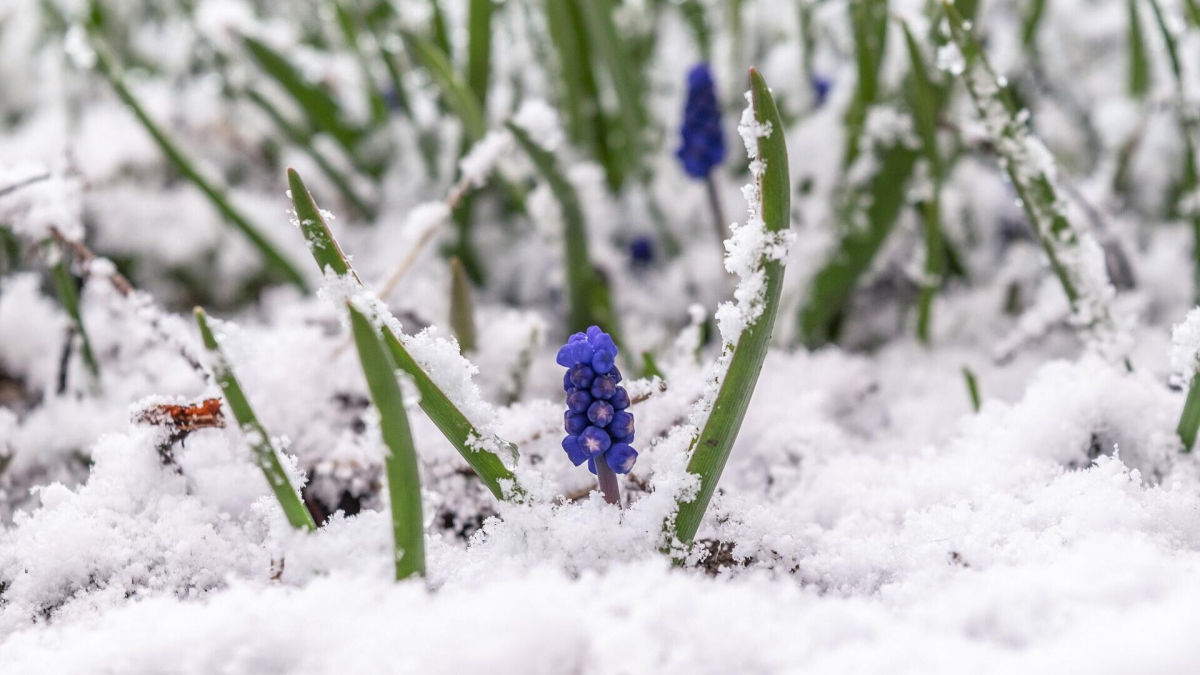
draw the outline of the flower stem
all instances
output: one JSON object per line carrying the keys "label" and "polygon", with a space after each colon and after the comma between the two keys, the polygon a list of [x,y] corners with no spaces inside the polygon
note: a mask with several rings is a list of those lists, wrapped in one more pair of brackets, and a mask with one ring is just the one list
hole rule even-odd
{"label": "flower stem", "polygon": [[620,506],[619,484],[615,472],[610,468],[604,455],[600,454],[595,461],[599,485],[601,491],[607,503]]}
{"label": "flower stem", "polygon": [[719,247],[723,250],[723,242],[731,236],[721,203],[715,179],[711,171],[705,178],[710,205],[713,213]]}

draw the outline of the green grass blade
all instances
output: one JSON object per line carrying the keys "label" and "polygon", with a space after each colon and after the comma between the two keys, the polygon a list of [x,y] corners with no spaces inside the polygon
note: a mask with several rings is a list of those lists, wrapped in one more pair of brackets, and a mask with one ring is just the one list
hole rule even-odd
{"label": "green grass blade", "polygon": [[251,36],[243,36],[242,41],[252,59],[295,100],[312,126],[329,134],[345,149],[350,157],[356,157],[356,146],[363,135],[343,119],[338,103],[326,90],[310,82],[285,58],[265,43]]}
{"label": "green grass blade", "polygon": [[290,195],[293,202],[300,229],[319,268],[324,275],[327,269],[337,276],[345,276],[353,273],[348,261],[333,236],[329,227],[309,191],[296,171],[288,168],[287,173]]}
{"label": "green grass blade", "polygon": [[972,370],[964,366],[962,371],[970,400],[974,412],[979,412],[981,405],[981,396],[977,378]]}
{"label": "green grass blade", "polygon": [[855,95],[847,111],[845,120],[846,146],[843,163],[843,170],[848,169],[857,158],[868,110],[878,97],[879,70],[886,46],[888,7],[887,0],[852,0],[848,7],[854,36],[857,79]]}
{"label": "green grass blade", "polygon": [[76,283],[70,272],[67,260],[64,256],[52,269],[52,275],[56,292],[60,301],[72,322],[76,333],[80,336],[81,350],[85,362],[94,380],[99,381],[99,367],[82,320]]}
{"label": "green grass blade", "polygon": [[259,251],[267,265],[286,280],[302,289],[306,289],[305,279],[292,264],[260,231],[251,221],[234,208],[223,191],[201,175],[193,162],[150,117],[126,85],[107,48],[98,38],[93,38],[93,45],[96,55],[98,68],[120,98],[131,110],[162,151],[181,174],[201,191],[227,220],[246,237]]}
{"label": "green grass blade", "polygon": [[1150,75],[1149,64],[1140,16],[1137,6],[1137,0],[1127,0],[1128,18],[1128,87],[1130,95],[1137,99],[1144,99],[1149,89]]}
{"label": "green grass blade", "polygon": [[1177,433],[1183,445],[1184,453],[1190,453],[1194,447],[1198,429],[1200,429],[1200,376],[1194,376],[1190,386],[1177,428]]}
{"label": "green grass blade", "polygon": [[[1149,0],[1161,35],[1166,48],[1175,82],[1175,103],[1179,117],[1184,150],[1184,164],[1178,190],[1178,196],[1195,195],[1200,187],[1200,171],[1197,166],[1196,151],[1200,144],[1200,120],[1189,101],[1189,95],[1186,88],[1187,81],[1183,69],[1177,41],[1164,13],[1159,0]],[[1194,297],[1200,300],[1200,213],[1194,212],[1188,215],[1193,231],[1193,254],[1194,260],[1193,281]]]}
{"label": "green grass blade", "polygon": [[448,25],[438,0],[429,0],[432,23],[431,28],[432,36],[432,45],[443,53],[447,55],[451,54],[452,50],[449,37]]}
{"label": "green grass blade", "polygon": [[910,61],[908,96],[928,168],[931,193],[920,204],[925,244],[925,266],[918,303],[917,336],[924,343],[928,344],[933,302],[945,270],[945,253],[940,220],[940,192],[943,174],[942,162],[937,143],[937,118],[939,113],[941,94],[930,78],[919,47],[907,23],[902,21],[901,25]]}
{"label": "green grass blade", "polygon": [[212,356],[211,366],[215,379],[251,450],[256,464],[263,473],[290,524],[295,528],[311,531],[316,530],[316,524],[301,500],[298,492],[285,472],[269,435],[256,416],[233,371],[230,363],[210,328],[204,311],[200,308],[195,308],[195,317],[205,346]]}
{"label": "green grass blade", "polygon": [[333,6],[337,22],[344,39],[354,54],[365,83],[365,91],[371,112],[371,120],[373,125],[381,125],[388,115],[387,101],[378,87],[367,57],[362,48],[360,37],[358,20],[347,8],[344,2],[333,0]]}
{"label": "green grass blade", "polygon": [[396,366],[368,318],[352,305],[347,304],[352,332],[372,400],[379,413],[381,434],[388,450],[384,463],[391,510],[396,580],[402,580],[414,575],[423,576],[425,572],[424,527],[418,462],[401,390],[397,380]]}
{"label": "green grass blade", "polygon": [[479,101],[464,81],[455,72],[447,54],[429,39],[410,31],[400,31],[402,36],[412,58],[426,70],[440,90],[446,103],[459,118],[468,141],[473,143],[481,139],[486,132],[485,116]]}
{"label": "green grass blade", "polygon": [[1200,1],[1196,0],[1184,0],[1184,7],[1188,23],[1195,27],[1200,27]]}
{"label": "green grass blade", "polygon": [[493,0],[470,0],[468,10],[468,44],[467,83],[481,109],[487,110],[488,84],[490,73],[491,41]]}
{"label": "green grass blade", "polygon": [[[782,260],[763,261],[765,296],[762,313],[748,325],[738,338],[710,414],[692,445],[692,454],[687,471],[700,477],[700,488],[692,500],[680,503],[674,525],[674,534],[681,543],[688,544],[693,540],[719,480],[743,420],[765,358],[779,304],[784,271]],[[756,121],[772,125],[770,134],[757,139],[759,158],[766,163],[764,172],[758,177],[761,199],[760,212],[768,232],[780,232],[789,228],[790,196],[789,171],[783,124],[766,83],[757,71],[750,70],[752,101]]]}
{"label": "green grass blade", "polygon": [[603,117],[598,86],[591,58],[591,39],[582,15],[579,0],[544,0],[547,28],[558,58],[562,89],[559,107],[566,111],[567,129],[574,144],[589,148],[594,158],[604,167],[610,187],[617,188],[623,181],[622,163],[608,145],[607,125]]}
{"label": "green grass blade", "polygon": [[519,144],[530,158],[540,176],[546,181],[560,206],[564,223],[565,268],[568,290],[568,332],[582,331],[593,325],[604,327],[620,345],[618,326],[607,287],[596,272],[589,257],[585,219],[577,193],[560,169],[554,155],[534,142],[524,130],[510,121],[508,127]]}
{"label": "green grass blade", "polygon": [[349,179],[342,171],[338,170],[318,148],[309,135],[286,119],[278,109],[258,91],[249,87],[243,92],[249,100],[267,115],[294,145],[304,150],[313,160],[355,210],[369,219],[375,218],[375,209],[353,189]]}
{"label": "green grass blade", "polygon": [[647,124],[642,105],[642,94],[638,74],[627,57],[628,51],[627,46],[622,44],[612,17],[613,5],[611,0],[585,0],[581,2],[593,44],[605,65],[617,96],[619,124],[608,132],[609,146],[624,158],[623,176],[639,173],[641,160],[642,136]]}
{"label": "green grass blade", "polygon": [[851,227],[843,228],[842,238],[832,256],[813,278],[807,298],[799,314],[799,332],[806,344],[815,347],[834,339],[856,284],[865,272],[891,232],[905,201],[906,187],[920,152],[898,143],[879,151],[879,169],[865,187],[858,192],[841,213],[842,220],[851,221],[856,211],[864,210],[867,227],[859,228]]}
{"label": "green grass blade", "polygon": [[[523,494],[512,473],[503,463],[497,453],[508,454],[515,457],[517,450],[511,443],[479,431],[448,397],[418,362],[412,357],[396,332],[385,324],[384,341],[397,367],[411,376],[421,395],[420,407],[468,463],[497,499],[517,499]],[[341,250],[300,176],[293,170],[289,170],[288,177],[291,194],[296,209],[301,231],[316,262],[323,271],[327,269],[339,276],[349,276],[361,287],[361,282]]]}
{"label": "green grass blade", "polygon": [[457,258],[451,258],[450,263],[451,274],[450,319],[452,329],[457,338],[461,351],[465,353],[475,350],[476,343],[476,330],[474,312],[474,307],[469,280],[463,267]]}
{"label": "green grass blade", "polygon": [[1022,19],[1022,43],[1026,48],[1035,49],[1037,37],[1045,11],[1046,5],[1048,0],[1029,0],[1028,4],[1028,8]]}

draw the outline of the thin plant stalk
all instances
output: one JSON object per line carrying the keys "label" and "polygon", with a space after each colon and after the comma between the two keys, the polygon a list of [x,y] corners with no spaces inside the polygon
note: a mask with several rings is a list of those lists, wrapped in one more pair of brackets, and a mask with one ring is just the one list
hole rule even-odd
{"label": "thin plant stalk", "polygon": [[595,460],[597,472],[598,485],[606,503],[620,506],[621,502],[620,498],[619,483],[615,473],[608,464],[607,460],[604,454],[600,454]]}
{"label": "thin plant stalk", "polygon": [[731,237],[728,224],[725,218],[715,177],[713,172],[709,172],[705,180],[710,207],[713,215],[714,221],[715,231],[718,238],[718,244],[722,253],[724,253],[723,242]]}

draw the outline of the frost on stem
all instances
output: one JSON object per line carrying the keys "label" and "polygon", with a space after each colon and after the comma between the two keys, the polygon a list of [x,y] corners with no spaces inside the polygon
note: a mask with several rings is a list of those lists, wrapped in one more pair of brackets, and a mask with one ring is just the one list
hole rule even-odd
{"label": "frost on stem", "polygon": [[1057,187],[1057,170],[1052,154],[1027,128],[1028,111],[1013,112],[1003,90],[1005,81],[997,76],[969,32],[971,26],[957,17],[952,7],[947,6],[952,36],[959,49],[967,53],[965,66],[954,58],[939,59],[952,72],[959,71],[1001,164],[1005,170],[1071,306],[1071,320],[1080,332],[1086,347],[1110,360],[1119,361],[1129,352],[1129,338],[1118,326],[1109,306],[1116,292],[1108,279],[1102,247],[1090,233],[1079,228],[1067,215],[1067,205]]}

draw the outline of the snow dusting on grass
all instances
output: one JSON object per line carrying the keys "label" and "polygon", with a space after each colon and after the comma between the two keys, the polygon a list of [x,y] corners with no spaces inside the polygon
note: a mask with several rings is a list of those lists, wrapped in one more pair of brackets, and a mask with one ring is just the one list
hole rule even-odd
{"label": "snow dusting on grass", "polygon": [[[960,19],[931,2],[474,2],[300,3],[5,0],[0,14],[0,674],[223,673],[1193,673],[1200,658],[1192,617],[1200,603],[1200,457],[1188,448],[1200,426],[1200,311],[1196,306],[1195,159],[1184,82],[1200,69],[1194,2],[1158,0],[1168,46],[1150,4],[1078,0],[954,2]],[[606,503],[592,474],[564,458],[563,369],[554,360],[578,316],[607,317],[636,429],[637,462],[619,478],[619,504]],[[390,334],[419,476],[426,573],[397,583],[384,434],[350,330],[349,305]],[[770,263],[788,269],[753,396],[690,548],[673,538],[677,514],[709,485],[689,462],[721,396],[734,347],[766,314]],[[690,133],[745,142],[698,181],[677,158],[690,72],[703,61],[717,101]],[[765,141],[786,143],[790,211],[764,214]],[[298,493],[317,530],[297,530],[260,467],[269,448]],[[769,85],[779,124],[739,111],[751,65]],[[191,168],[169,158],[101,71],[109,58],[130,95]],[[262,428],[240,429],[215,375],[235,376]],[[319,209],[292,204],[286,169],[301,174]],[[208,354],[191,316],[204,306],[222,354]],[[831,309],[810,349],[801,318],[811,307]],[[353,270],[311,263],[339,246]],[[932,292],[927,336],[917,337],[917,306]],[[924,58],[929,91],[912,87],[912,60]],[[1144,90],[1132,83],[1133,54],[1146,59]],[[495,454],[500,488],[474,463]],[[815,275],[846,296],[812,297]],[[930,147],[919,107],[937,111]],[[909,54],[898,17],[904,17],[920,49]],[[322,218],[336,241],[313,238]]]}

